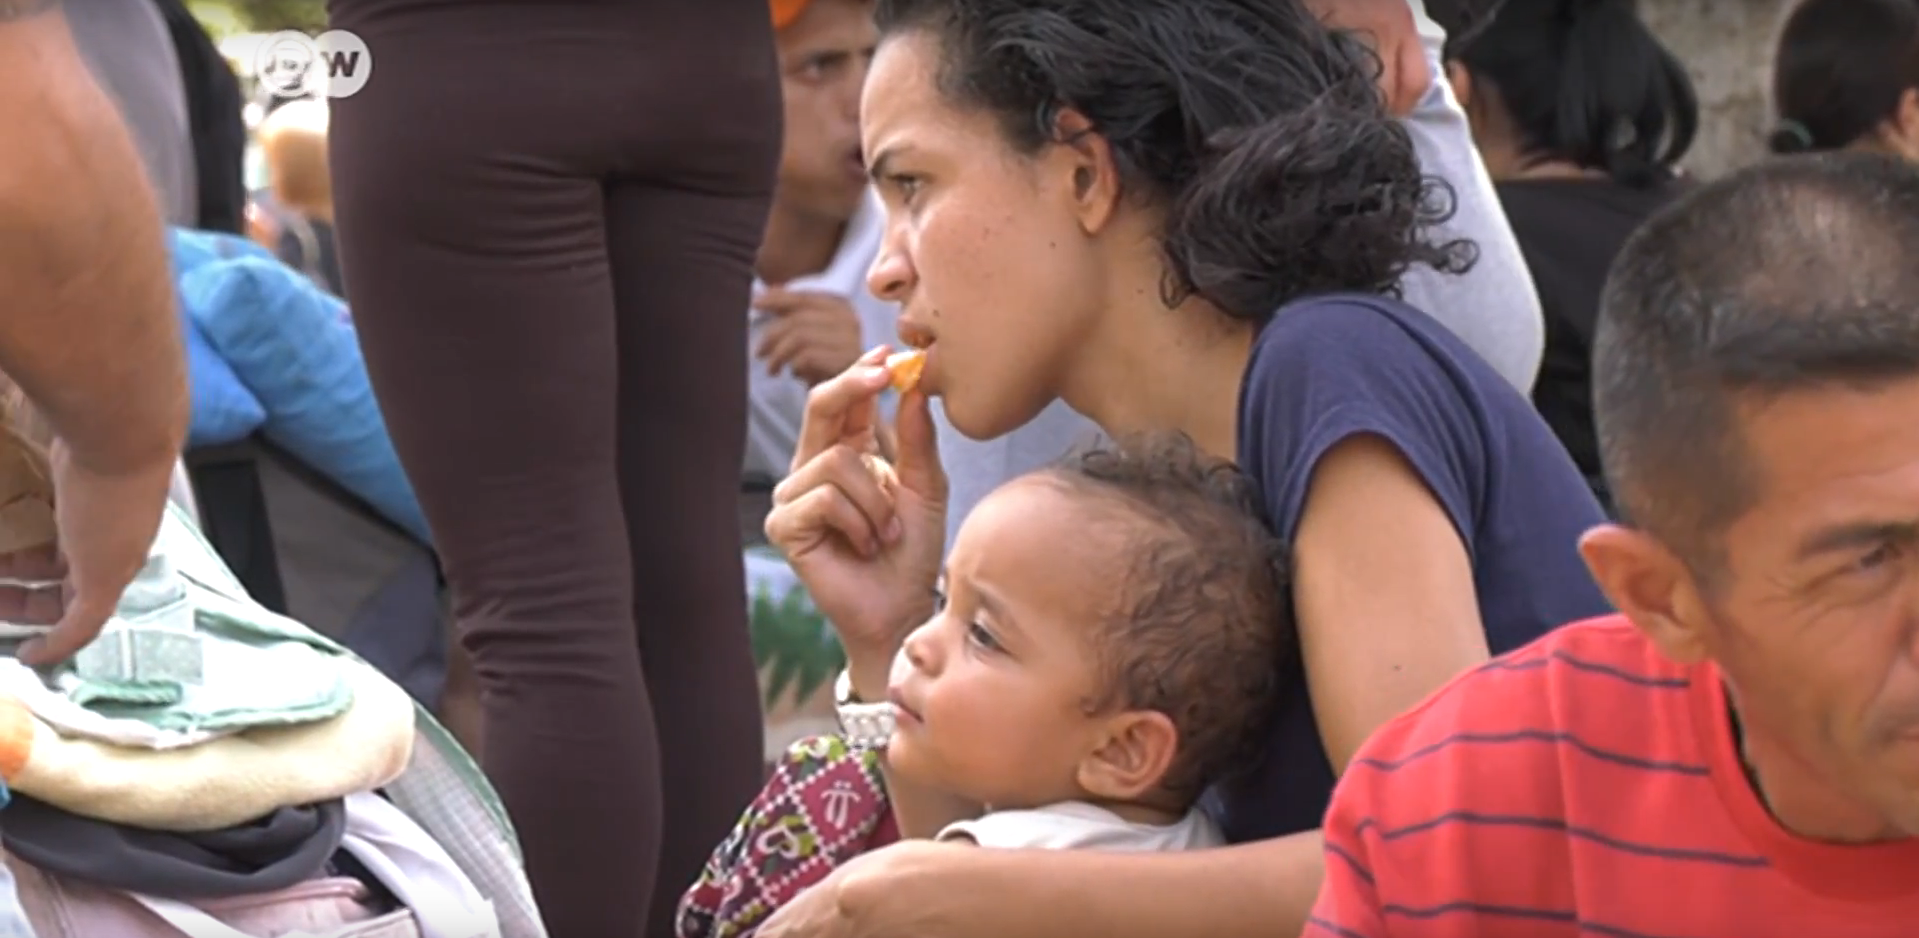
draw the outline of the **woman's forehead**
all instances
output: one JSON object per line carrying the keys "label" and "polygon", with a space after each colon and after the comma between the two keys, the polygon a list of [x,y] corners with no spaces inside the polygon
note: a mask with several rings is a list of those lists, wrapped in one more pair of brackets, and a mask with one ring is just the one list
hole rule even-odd
{"label": "woman's forehead", "polygon": [[939,95],[936,85],[939,52],[937,44],[931,36],[915,32],[889,36],[880,43],[863,88],[861,106],[861,129],[870,156],[877,138],[911,127],[929,117],[937,121],[937,110],[949,106]]}

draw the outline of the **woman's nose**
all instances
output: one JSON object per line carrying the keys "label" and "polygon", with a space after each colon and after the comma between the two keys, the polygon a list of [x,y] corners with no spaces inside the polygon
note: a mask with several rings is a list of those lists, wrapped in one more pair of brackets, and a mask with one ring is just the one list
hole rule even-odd
{"label": "woman's nose", "polygon": [[910,287],[912,270],[904,252],[891,243],[890,237],[875,258],[867,276],[869,290],[877,298],[885,302],[904,303]]}

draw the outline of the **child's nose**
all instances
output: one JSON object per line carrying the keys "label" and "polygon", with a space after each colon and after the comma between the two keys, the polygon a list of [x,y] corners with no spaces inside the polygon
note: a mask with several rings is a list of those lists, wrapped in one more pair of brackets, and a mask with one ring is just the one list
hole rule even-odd
{"label": "child's nose", "polygon": [[902,646],[903,653],[909,663],[917,670],[930,673],[934,670],[938,656],[938,642],[935,627],[936,620],[921,625],[908,634]]}

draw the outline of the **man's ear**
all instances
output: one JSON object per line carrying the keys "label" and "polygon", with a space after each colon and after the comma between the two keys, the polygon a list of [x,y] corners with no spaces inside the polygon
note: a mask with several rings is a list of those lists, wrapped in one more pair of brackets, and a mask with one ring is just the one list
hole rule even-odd
{"label": "man's ear", "polygon": [[1177,755],[1179,743],[1177,730],[1170,718],[1156,711],[1128,711],[1104,719],[1094,747],[1081,761],[1075,776],[1081,788],[1096,798],[1109,801],[1138,801],[1156,792]]}
{"label": "man's ear", "polygon": [[1702,629],[1711,621],[1696,579],[1690,568],[1665,544],[1644,531],[1608,523],[1589,531],[1579,540],[1578,548],[1594,579],[1618,611],[1635,624],[1668,658],[1687,665],[1707,657],[1707,647]]}
{"label": "man's ear", "polygon": [[1043,158],[1043,170],[1062,180],[1082,229],[1089,235],[1097,234],[1111,222],[1118,209],[1122,190],[1118,169],[1110,144],[1082,113],[1063,109],[1055,118],[1055,138],[1058,142]]}

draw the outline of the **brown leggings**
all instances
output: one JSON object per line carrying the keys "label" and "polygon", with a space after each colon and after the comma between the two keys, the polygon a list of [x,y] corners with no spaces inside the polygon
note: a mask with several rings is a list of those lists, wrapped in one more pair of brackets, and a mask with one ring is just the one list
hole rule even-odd
{"label": "brown leggings", "polygon": [[676,900],[763,780],[761,715],[746,623],[737,499],[742,457],[749,274],[770,202],[781,136],[780,94],[765,0],[331,0],[332,26],[359,34],[376,66],[363,91],[333,103],[331,152],[346,290],[395,446],[422,502],[454,592],[456,617],[484,691],[484,761],[519,830],[532,883],[554,938],[622,938],[669,935]]}

